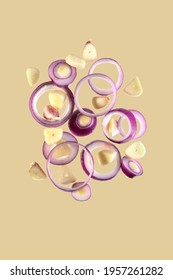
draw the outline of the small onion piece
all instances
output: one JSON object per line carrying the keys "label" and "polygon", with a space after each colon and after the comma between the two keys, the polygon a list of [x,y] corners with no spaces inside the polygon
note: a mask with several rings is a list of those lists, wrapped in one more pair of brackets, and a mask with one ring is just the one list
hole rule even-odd
{"label": "small onion piece", "polygon": [[[84,115],[79,112],[79,110],[77,110],[73,112],[73,114],[68,123],[69,128],[72,133],[77,136],[85,136],[91,134],[95,128],[97,124],[97,118],[95,117],[89,117]],[[90,109],[84,108],[85,111],[90,113],[94,113]],[[83,125],[82,123],[83,121]]]}
{"label": "small onion piece", "polygon": [[[94,162],[93,158],[91,154],[87,148],[81,144],[77,142],[72,141],[68,141],[64,143],[61,143],[57,145],[53,148],[49,154],[48,159],[47,157],[46,167],[48,176],[54,185],[61,190],[68,192],[72,192],[78,190],[82,188],[89,183],[90,180],[93,174],[94,170]],[[53,153],[61,146],[65,144],[68,144],[77,148],[74,149],[81,147],[86,154],[89,162],[90,164],[90,170],[87,175],[88,175],[87,180],[82,183],[81,184],[76,186],[72,188],[64,187],[57,183],[55,179],[53,177],[50,170],[50,163]],[[57,165],[61,165],[61,162],[60,164]],[[82,165],[83,167],[83,162]]]}
{"label": "small onion piece", "polygon": [[[122,108],[118,108],[111,111],[106,115],[105,116],[102,121],[102,128],[105,135],[109,140],[115,143],[122,144],[120,143],[125,143],[132,139],[135,135],[136,134],[137,126],[136,120],[133,114],[128,110]],[[116,114],[120,115],[120,118],[123,114],[123,117],[126,117],[128,121],[129,127],[128,133],[126,135],[125,134],[121,140],[117,140],[113,138],[113,137],[109,135],[106,128],[107,128],[107,125],[114,114],[115,116]],[[120,131],[120,128],[117,129]]]}
{"label": "small onion piece", "polygon": [[131,159],[125,156],[122,159],[121,164],[121,168],[124,174],[130,178],[132,178],[136,176],[141,176],[143,173],[143,169],[141,165],[138,161],[134,160]]}
{"label": "small onion piece", "polygon": [[[92,141],[92,142],[86,145],[87,151],[88,149],[91,154],[95,149],[100,148],[105,149],[109,149],[116,152],[116,163],[114,169],[110,172],[105,174],[97,172],[95,169],[92,176],[93,179],[103,181],[110,180],[116,176],[120,170],[121,162],[121,156],[119,151],[117,147],[110,143],[102,140],[95,140],[97,141]],[[84,171],[88,174],[91,172],[92,168],[88,155],[87,155],[84,150],[81,155],[81,161]]]}
{"label": "small onion piece", "polygon": [[74,106],[74,100],[73,95],[71,91],[68,87],[62,88],[60,89],[65,91],[67,95],[66,100],[66,107],[64,112],[60,117],[59,115],[58,119],[53,121],[47,120],[42,116],[40,114],[38,111],[37,106],[37,102],[40,97],[44,94],[52,90],[59,90],[59,88],[53,82],[49,81],[41,84],[35,89],[31,95],[29,102],[29,107],[32,115],[35,120],[40,124],[46,127],[57,127],[63,125],[71,116],[73,112]]}
{"label": "small onion piece", "polygon": [[[74,160],[74,159],[77,155],[79,147],[77,146],[71,150],[71,152],[70,156],[67,157],[69,158],[62,159],[58,159],[52,156],[50,159],[50,163],[55,164],[56,166],[56,164],[60,165],[59,164],[63,165],[69,163]],[[42,148],[42,152],[45,158],[46,159],[47,159],[51,151],[55,146],[59,144],[59,143],[53,145],[49,145],[44,141]],[[69,141],[78,142],[76,138],[71,134],[67,132],[63,132],[62,139],[62,143],[68,142]]]}
{"label": "small onion piece", "polygon": [[[74,94],[74,101],[77,108],[82,114],[91,117],[95,117],[104,115],[110,111],[114,106],[115,105],[116,97],[117,90],[115,85],[111,78],[103,74],[91,74],[82,78],[78,83],[75,89]],[[80,106],[78,99],[78,94],[81,87],[84,82],[92,79],[95,78],[99,78],[104,80],[109,83],[112,87],[112,91],[108,94],[112,94],[113,92],[113,96],[112,100],[107,108],[106,108],[104,112],[98,113],[97,114],[88,112]],[[104,95],[104,94],[105,93],[101,94]]]}
{"label": "small onion piece", "polygon": [[63,59],[59,60],[58,60],[51,63],[48,69],[48,73],[50,78],[54,83],[60,87],[64,86],[68,86],[69,85],[73,82],[77,75],[76,68],[71,66]]}
{"label": "small onion piece", "polygon": [[[121,67],[117,61],[111,58],[102,58],[94,62],[89,71],[88,74],[93,74],[93,72],[96,67],[97,66],[102,64],[107,63],[115,65],[118,71],[119,76],[118,77],[118,81],[115,83],[117,90],[120,88],[123,82],[124,76],[123,71]],[[94,91],[99,94],[101,94],[108,95],[112,93],[112,88],[108,89],[103,89],[96,87],[90,78],[88,81],[88,82],[90,85],[93,91]]]}
{"label": "small onion piece", "polygon": [[[91,195],[91,188],[88,183],[87,185],[86,183],[86,185],[78,190],[71,192],[72,197],[77,200],[80,201],[88,201],[86,200],[90,199]],[[72,186],[72,188],[75,188],[81,186],[81,184],[84,182],[76,182],[78,183],[74,183]]]}

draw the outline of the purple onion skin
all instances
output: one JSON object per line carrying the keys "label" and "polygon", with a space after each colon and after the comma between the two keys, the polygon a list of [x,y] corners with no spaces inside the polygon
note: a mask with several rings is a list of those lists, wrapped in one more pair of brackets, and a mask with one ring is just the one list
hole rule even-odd
{"label": "purple onion skin", "polygon": [[74,107],[74,97],[71,91],[68,87],[63,87],[63,88],[67,93],[71,103],[71,109],[69,112],[62,120],[50,121],[47,120],[42,118],[40,114],[40,117],[37,117],[33,109],[33,100],[35,96],[40,89],[45,86],[53,85],[54,86],[58,86],[51,81],[49,81],[41,84],[34,90],[30,97],[29,103],[29,107],[32,117],[41,125],[45,127],[58,127],[62,125],[70,119],[73,113]]}
{"label": "purple onion skin", "polygon": [[[71,132],[75,135],[80,137],[85,136],[91,134],[96,127],[97,123],[97,118],[95,117],[91,117],[91,122],[88,127],[82,127],[78,125],[77,120],[78,116],[82,115],[84,115],[80,113],[79,110],[75,110],[77,111],[74,111],[72,117],[69,119],[68,126]],[[86,112],[91,113],[93,113],[93,111],[87,108],[83,108]]]}

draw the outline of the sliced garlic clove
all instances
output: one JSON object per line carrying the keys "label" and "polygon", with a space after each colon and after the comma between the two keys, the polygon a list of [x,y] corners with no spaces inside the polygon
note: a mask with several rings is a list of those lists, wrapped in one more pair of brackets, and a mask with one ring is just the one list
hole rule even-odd
{"label": "sliced garlic clove", "polygon": [[49,92],[49,97],[48,95],[49,101],[51,105],[52,106],[58,109],[62,109],[64,105],[66,97],[66,93],[64,91],[58,90],[53,90]]}
{"label": "sliced garlic clove", "polygon": [[86,64],[85,60],[82,59],[73,55],[68,55],[65,60],[67,61],[65,62],[72,66],[77,68],[78,69],[84,69],[86,65]]}
{"label": "sliced garlic clove", "polygon": [[117,153],[115,151],[109,150],[103,150],[99,152],[97,158],[98,161],[100,165],[106,165],[114,161],[116,157]]}
{"label": "sliced garlic clove", "polygon": [[29,85],[32,86],[37,83],[37,82],[39,79],[40,73],[39,69],[35,68],[27,68],[26,70],[26,74]]}
{"label": "sliced garlic clove", "polygon": [[45,141],[48,145],[52,145],[55,144],[62,139],[63,131],[61,128],[45,128],[44,131]]}
{"label": "sliced garlic clove", "polygon": [[67,185],[68,184],[73,183],[77,180],[76,178],[71,171],[70,168],[66,167],[67,166],[62,166],[61,169],[61,173],[59,179],[60,183],[63,184]]}
{"label": "sliced garlic clove", "polygon": [[54,107],[50,105],[48,105],[44,107],[43,113],[43,117],[48,120],[57,120],[59,118],[59,114],[58,110]]}
{"label": "sliced garlic clove", "polygon": [[143,92],[142,86],[138,77],[136,77],[128,84],[127,85],[124,89],[124,90],[128,95],[136,97],[141,95]]}
{"label": "sliced garlic clove", "polygon": [[38,163],[37,162],[33,162],[33,164],[32,162],[29,169],[29,173],[32,178],[32,179],[37,180],[42,180],[47,178],[46,174],[45,173]]}
{"label": "sliced garlic clove", "polygon": [[90,42],[92,41],[88,41],[88,43],[87,41],[84,47],[83,52],[83,54],[82,55],[84,60],[87,61],[92,61],[96,59],[97,57],[97,52],[95,46]]}
{"label": "sliced garlic clove", "polygon": [[132,159],[140,159],[145,156],[146,152],[146,149],[144,145],[141,141],[136,141],[138,142],[135,142],[128,147],[125,151],[126,156],[127,156]]}
{"label": "sliced garlic clove", "polygon": [[56,143],[58,145],[62,143],[63,143],[65,144],[59,146],[55,151],[52,156],[54,157],[52,158],[60,158],[70,156],[71,152],[72,152],[70,147],[69,145],[64,143],[64,142],[65,141],[60,140],[60,141]]}
{"label": "sliced garlic clove", "polygon": [[99,109],[105,107],[107,105],[108,105],[110,99],[108,98],[110,97],[93,97],[92,102],[93,106],[95,109]]}
{"label": "sliced garlic clove", "polygon": [[117,127],[117,121],[115,119],[111,118],[106,127],[107,132],[112,136],[114,136],[120,133],[119,132],[119,131]]}

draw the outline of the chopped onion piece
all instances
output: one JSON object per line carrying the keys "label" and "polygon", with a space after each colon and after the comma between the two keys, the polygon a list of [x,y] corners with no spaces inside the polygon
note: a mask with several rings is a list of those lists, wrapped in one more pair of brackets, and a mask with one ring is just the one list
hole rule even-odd
{"label": "chopped onion piece", "polygon": [[43,117],[47,120],[55,120],[59,119],[59,114],[58,110],[54,107],[50,105],[48,105],[44,107],[43,113]]}
{"label": "chopped onion piece", "polygon": [[136,77],[128,84],[127,84],[125,88],[124,89],[124,90],[128,95],[136,97],[141,95],[143,92],[142,86],[138,77]]}
{"label": "chopped onion piece", "polygon": [[[79,201],[84,201],[88,200],[91,196],[91,189],[89,185],[88,184],[86,185],[80,189],[77,190],[72,192],[71,194],[73,198]],[[72,188],[74,188],[79,186],[84,182],[77,182],[73,184]]]}
{"label": "chopped onion piece", "polygon": [[61,169],[60,177],[59,180],[61,184],[65,184],[66,185],[72,183],[73,183],[77,180],[73,173],[71,172],[70,168],[69,168],[66,166],[62,166]]}
{"label": "chopped onion piece", "polygon": [[31,163],[29,170],[30,176],[31,174],[32,179],[37,180],[42,180],[47,178],[46,174],[45,173],[38,163],[36,162],[32,162],[34,163]]}
{"label": "chopped onion piece", "polygon": [[67,63],[72,66],[77,68],[78,69],[84,69],[86,65],[86,64],[85,60],[82,59],[73,55],[68,55],[65,60],[66,60]]}
{"label": "chopped onion piece", "polygon": [[39,79],[40,73],[39,69],[35,68],[27,68],[26,70],[26,74],[29,85],[32,86],[37,83],[37,82]]}
{"label": "chopped onion piece", "polygon": [[135,142],[126,149],[125,152],[126,156],[130,157],[128,158],[136,159],[140,159],[145,156],[146,152],[146,149],[144,145],[141,141],[136,141],[138,142]]}
{"label": "chopped onion piece", "polygon": [[97,57],[97,52],[95,46],[90,42],[92,41],[87,41],[84,47],[83,51],[83,55],[82,55],[84,60],[87,61],[92,61],[96,59]]}
{"label": "chopped onion piece", "polygon": [[44,131],[45,141],[48,145],[52,145],[57,143],[57,142],[61,140],[63,134],[63,130],[60,128],[45,128]]}
{"label": "chopped onion piece", "polygon": [[103,150],[99,152],[97,158],[100,165],[106,165],[113,162],[115,160],[117,153],[115,151],[111,150]]}
{"label": "chopped onion piece", "polygon": [[95,109],[99,109],[104,107],[108,104],[110,99],[108,98],[110,97],[93,97],[92,102],[93,105]]}
{"label": "chopped onion piece", "polygon": [[66,97],[66,93],[64,91],[58,90],[53,90],[51,91],[50,92],[48,97],[49,99],[49,103],[50,101],[51,106],[58,108],[56,109],[61,109],[63,108]]}

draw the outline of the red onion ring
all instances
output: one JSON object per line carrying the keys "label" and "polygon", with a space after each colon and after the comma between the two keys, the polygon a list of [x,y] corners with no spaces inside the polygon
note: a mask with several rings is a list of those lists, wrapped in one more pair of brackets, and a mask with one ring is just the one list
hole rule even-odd
{"label": "red onion ring", "polygon": [[[48,91],[53,89],[54,90],[60,89],[54,83],[50,81],[41,84],[35,89],[31,95],[29,102],[29,107],[32,115],[35,120],[40,124],[46,127],[56,127],[60,126],[66,122],[71,116],[73,112],[74,106],[74,102],[73,95],[71,91],[68,87],[64,87],[63,90],[66,92],[67,96],[68,106],[66,106],[66,110],[65,111],[60,118],[60,119],[53,121],[47,120],[42,117],[39,113],[36,106],[37,102],[41,95],[42,95]],[[61,89],[62,91],[62,86]]]}
{"label": "red onion ring", "polygon": [[[54,164],[57,165],[55,164],[61,165],[59,164],[64,165],[73,161],[76,156],[78,152],[78,146],[77,149],[72,149],[72,153],[71,154],[66,161],[66,159],[58,159],[53,157],[50,159],[50,163]],[[51,150],[58,144],[50,145],[49,145],[44,141],[42,148],[42,152],[45,158],[46,159],[47,159]],[[71,134],[67,132],[63,132],[63,134],[62,139],[66,141],[62,142],[64,143],[68,141],[78,142],[76,138]]]}
{"label": "red onion ring", "polygon": [[[97,148],[101,147],[106,148],[110,148],[116,152],[117,154],[117,163],[114,169],[110,172],[106,174],[103,174],[98,172],[94,170],[94,172],[92,176],[93,179],[103,181],[110,180],[116,176],[120,170],[121,162],[121,157],[120,152],[117,147],[116,147],[111,143],[101,140],[96,140],[86,145],[87,151],[88,149],[90,153],[91,152]],[[83,168],[87,175],[88,175],[90,171],[93,168],[90,166],[90,162],[88,156],[85,152],[82,152],[81,157],[82,164]]]}
{"label": "red onion ring", "polygon": [[[82,78],[78,83],[75,89],[74,94],[74,101],[77,108],[82,114],[91,117],[95,117],[104,115],[110,111],[114,106],[115,105],[116,97],[117,90],[115,85],[111,78],[103,74],[91,74]],[[113,93],[113,97],[111,102],[110,104],[104,112],[96,114],[94,113],[90,113],[83,109],[80,105],[78,101],[78,94],[81,87],[84,82],[87,81],[91,80],[93,78],[99,78],[103,79],[109,83],[111,84],[112,88],[113,91],[109,94]]]}
{"label": "red onion ring", "polygon": [[[143,135],[144,135],[145,132],[147,128],[147,124],[145,119],[143,115],[139,111],[131,109],[129,111],[133,114],[137,121],[138,120],[140,124],[140,128],[139,132],[132,138],[135,139],[139,138]],[[122,122],[124,118],[123,115],[118,122],[118,127],[121,132],[121,135],[123,136],[127,135],[126,134],[123,129],[121,125]]]}
{"label": "red onion ring", "polygon": [[[133,160],[125,156],[122,159],[121,164],[121,168],[124,174],[130,178],[132,178],[136,176],[141,176],[143,173],[143,169],[139,162],[135,160]],[[134,170],[130,167],[130,163],[134,163],[137,167],[138,168],[138,172]]]}
{"label": "red onion ring", "polygon": [[[83,187],[84,188],[88,191],[87,192],[85,195],[80,195],[79,196],[78,191],[75,191],[71,192],[72,197],[76,200],[79,201],[86,201],[90,199],[91,195],[91,188],[88,184]],[[78,183],[74,183],[72,187],[73,188],[81,185],[83,182],[76,182]]]}
{"label": "red onion ring", "polygon": [[[81,144],[77,142],[72,141],[68,141],[64,143],[61,143],[55,146],[51,151],[47,159],[46,165],[47,173],[50,179],[55,186],[61,190],[69,192],[72,192],[80,189],[89,183],[90,180],[93,174],[94,170],[94,162],[93,158],[91,154],[87,148]],[[65,187],[63,187],[55,181],[51,174],[50,169],[50,161],[54,152],[55,152],[58,147],[63,145],[66,144],[77,145],[79,149],[80,146],[87,155],[89,159],[90,165],[90,171],[88,175],[87,173],[88,177],[87,180],[78,186],[70,189]],[[81,163],[83,167],[83,162],[81,159]]]}
{"label": "red onion ring", "polygon": [[[113,64],[115,65],[117,69],[119,74],[118,79],[119,80],[115,83],[117,90],[120,88],[123,82],[124,76],[123,71],[121,67],[117,61],[111,58],[104,58],[97,60],[91,67],[88,73],[89,74],[93,74],[93,72],[96,67],[97,66],[101,64],[108,63]],[[96,87],[92,81],[92,80],[89,79],[88,81],[90,85],[93,90],[94,91],[99,94],[104,95],[102,94],[107,95],[112,93],[112,89],[103,89]]]}
{"label": "red onion ring", "polygon": [[[68,123],[69,128],[72,133],[77,136],[85,136],[91,134],[95,128],[97,124],[97,118],[95,117],[91,117],[91,120],[89,124],[85,126],[81,126],[79,122],[79,119],[82,114],[78,111],[80,110],[77,110],[73,112],[73,114]],[[94,113],[90,109],[84,108],[85,111],[90,113]]]}
{"label": "red onion ring", "polygon": [[[51,63],[48,69],[48,73],[50,78],[54,83],[60,87],[65,86],[67,86],[73,82],[77,75],[76,68],[69,65],[69,63],[68,65],[64,59],[60,59],[62,60],[58,60]],[[68,66],[70,70],[70,74],[66,78],[62,78],[55,73],[57,67],[61,66],[62,65],[66,65]]]}
{"label": "red onion ring", "polygon": [[[130,140],[135,136],[137,128],[137,125],[136,120],[133,114],[128,110],[122,108],[118,108],[111,111],[106,115],[105,116],[102,121],[102,128],[105,135],[109,140],[115,143],[121,144],[122,143],[128,142]],[[110,137],[106,129],[106,127],[109,121],[114,114],[119,114],[124,116],[127,118],[129,125],[129,130],[127,134],[120,140],[115,140],[114,138]],[[120,128],[118,128],[119,130],[120,132]]]}

